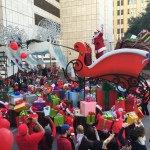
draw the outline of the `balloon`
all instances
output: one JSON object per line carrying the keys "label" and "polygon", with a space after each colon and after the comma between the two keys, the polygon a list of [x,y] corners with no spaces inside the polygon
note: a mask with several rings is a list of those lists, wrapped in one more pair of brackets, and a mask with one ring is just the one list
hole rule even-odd
{"label": "balloon", "polygon": [[70,132],[70,133],[74,133],[74,127],[70,126],[70,130],[69,128]]}
{"label": "balloon", "polygon": [[4,119],[0,119],[0,128],[7,128],[7,130],[10,126],[10,122],[8,120],[3,118]]}
{"label": "balloon", "polygon": [[23,59],[27,58],[27,53],[26,52],[22,52],[20,55],[21,58]]}
{"label": "balloon", "polygon": [[4,128],[0,128],[0,150],[11,150],[14,142],[14,137],[12,133],[9,129]]}
{"label": "balloon", "polygon": [[17,49],[18,51],[18,44],[16,42],[12,42],[11,41],[10,46],[11,49],[16,51]]}

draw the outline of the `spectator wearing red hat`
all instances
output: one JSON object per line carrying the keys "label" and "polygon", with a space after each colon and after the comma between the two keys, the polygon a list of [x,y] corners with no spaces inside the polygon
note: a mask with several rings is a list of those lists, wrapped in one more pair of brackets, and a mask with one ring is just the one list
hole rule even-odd
{"label": "spectator wearing red hat", "polygon": [[[118,111],[114,111],[113,114],[115,119],[114,123],[112,127],[113,132],[115,133],[115,137],[120,148],[122,146],[118,139],[118,134],[122,127],[123,122],[121,118],[121,113],[117,110]],[[125,139],[125,132],[123,132],[123,136]]]}
{"label": "spectator wearing red hat", "polygon": [[69,134],[70,136],[70,129],[69,131],[70,127],[68,124],[65,124],[61,126],[61,135],[58,136],[57,141],[57,149],[60,150],[72,150],[72,146],[71,143],[67,137],[68,137]]}
{"label": "spectator wearing red hat", "polygon": [[31,135],[28,132],[29,130],[26,124],[21,124],[18,128],[18,132],[16,136],[16,140],[19,150],[38,150],[38,145],[39,141],[43,138],[45,131],[42,126],[38,123],[37,119],[33,118],[35,119],[32,119],[32,122],[37,124],[37,126],[39,130],[39,132],[37,133],[35,133]]}
{"label": "spectator wearing red hat", "polygon": [[65,124],[68,124],[69,126],[73,127],[73,120],[74,122],[73,115],[73,109],[72,108],[68,108],[66,109],[65,118]]}

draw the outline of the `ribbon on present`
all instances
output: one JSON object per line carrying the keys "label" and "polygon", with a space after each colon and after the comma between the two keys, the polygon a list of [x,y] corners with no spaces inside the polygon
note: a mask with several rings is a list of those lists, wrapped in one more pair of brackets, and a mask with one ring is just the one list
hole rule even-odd
{"label": "ribbon on present", "polygon": [[115,90],[115,87],[113,86],[107,82],[103,82],[102,84],[102,88],[104,92],[105,100],[105,109],[108,110],[109,110],[109,91],[111,90]]}
{"label": "ribbon on present", "polygon": [[96,115],[94,114],[96,113],[92,112],[87,113],[90,115],[90,122],[92,122],[92,115]]}
{"label": "ribbon on present", "polygon": [[103,127],[102,125],[102,130],[103,130],[106,124],[107,119],[104,118]]}
{"label": "ribbon on present", "polygon": [[93,100],[89,97],[84,100],[87,102],[93,102]]}
{"label": "ribbon on present", "polygon": [[39,93],[35,94],[39,97],[43,96]]}
{"label": "ribbon on present", "polygon": [[15,92],[14,95],[16,95],[16,96],[21,94],[19,93],[21,92]]}
{"label": "ribbon on present", "polygon": [[110,114],[105,114],[103,115],[105,119],[109,119],[109,120],[113,119],[113,116]]}
{"label": "ribbon on present", "polygon": [[29,113],[25,110],[22,110],[19,115],[20,116],[27,116],[28,114]]}
{"label": "ribbon on present", "polygon": [[127,100],[123,97],[118,97],[117,101],[118,100],[119,101],[123,101]]}

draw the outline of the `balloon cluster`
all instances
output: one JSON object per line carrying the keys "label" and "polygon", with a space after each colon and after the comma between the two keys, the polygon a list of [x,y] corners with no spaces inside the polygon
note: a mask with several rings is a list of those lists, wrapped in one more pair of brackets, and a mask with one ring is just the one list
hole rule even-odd
{"label": "balloon cluster", "polygon": [[10,127],[10,122],[6,119],[3,118],[1,114],[0,115],[0,150],[11,150],[14,142],[14,137],[12,133],[8,128]]}

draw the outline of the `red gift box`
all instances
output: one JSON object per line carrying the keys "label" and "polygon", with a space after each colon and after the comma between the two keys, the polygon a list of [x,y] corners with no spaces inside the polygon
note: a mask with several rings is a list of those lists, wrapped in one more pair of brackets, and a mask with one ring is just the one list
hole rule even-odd
{"label": "red gift box", "polygon": [[97,127],[97,130],[103,131],[105,129],[106,130],[107,129],[109,131],[111,129],[113,122],[112,120],[105,119],[103,118],[105,117],[101,116],[100,115]]}
{"label": "red gift box", "polygon": [[115,109],[118,110],[120,108],[124,109],[122,110],[126,110],[125,107],[125,101],[120,101],[116,100],[115,103]]}
{"label": "red gift box", "polygon": [[111,107],[114,106],[115,102],[117,98],[117,91],[115,90],[110,90],[109,93],[109,109],[113,108]]}
{"label": "red gift box", "polygon": [[104,94],[102,89],[97,89],[96,92],[96,98],[97,104],[103,107],[104,109],[104,104],[103,100]]}
{"label": "red gift box", "polygon": [[17,115],[16,120],[17,127],[21,124],[26,122],[26,119],[29,117],[27,116],[18,116]]}
{"label": "red gift box", "polygon": [[130,112],[134,111],[134,107],[133,107],[135,103],[136,99],[136,97],[134,95],[130,94],[129,94],[126,100],[126,104],[125,102],[126,108],[126,112]]}

